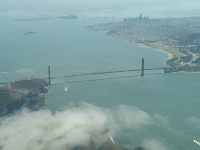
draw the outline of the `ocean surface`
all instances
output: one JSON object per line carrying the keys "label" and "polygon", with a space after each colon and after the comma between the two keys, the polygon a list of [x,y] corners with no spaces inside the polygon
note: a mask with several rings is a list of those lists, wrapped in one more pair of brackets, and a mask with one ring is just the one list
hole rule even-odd
{"label": "ocean surface", "polygon": [[[62,78],[52,80],[52,85],[48,87],[50,93],[44,95],[47,101],[47,108],[53,111],[64,109],[70,104],[77,104],[85,102],[105,108],[114,108],[120,104],[136,107],[144,111],[154,118],[154,125],[145,126],[141,129],[124,129],[119,133],[113,137],[116,143],[120,144],[130,149],[141,144],[147,139],[160,141],[164,145],[165,149],[180,150],[185,149],[198,150],[200,146],[193,142],[193,140],[200,141],[200,115],[199,111],[200,103],[199,93],[200,81],[200,73],[179,73],[163,74],[161,69],[149,72],[145,71],[144,78],[140,77],[141,72],[131,72],[112,74],[88,76],[84,77]],[[95,24],[119,20],[90,18],[70,20],[59,19],[55,18],[47,20],[23,21],[15,21],[21,18],[1,18],[0,23],[0,83],[19,80],[31,77],[40,78],[48,78],[47,67],[51,65],[51,76],[56,77],[68,75],[98,72],[133,69],[141,69],[141,59],[145,58],[145,68],[151,68],[164,67],[164,62],[167,58],[166,54],[148,48],[140,47],[136,44],[127,42],[115,37],[105,35],[105,32],[97,32],[89,31],[85,26]],[[23,35],[28,32],[38,32],[35,34]],[[67,86],[67,91],[64,90]]]}

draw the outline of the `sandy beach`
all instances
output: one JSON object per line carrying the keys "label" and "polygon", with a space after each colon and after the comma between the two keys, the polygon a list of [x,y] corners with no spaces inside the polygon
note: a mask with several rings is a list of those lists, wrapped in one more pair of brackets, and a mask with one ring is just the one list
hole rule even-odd
{"label": "sandy beach", "polygon": [[150,48],[150,49],[158,51],[164,53],[168,55],[168,60],[173,58],[174,57],[173,54],[167,51],[156,48],[153,48],[146,45],[142,43],[138,43],[139,46],[141,47]]}

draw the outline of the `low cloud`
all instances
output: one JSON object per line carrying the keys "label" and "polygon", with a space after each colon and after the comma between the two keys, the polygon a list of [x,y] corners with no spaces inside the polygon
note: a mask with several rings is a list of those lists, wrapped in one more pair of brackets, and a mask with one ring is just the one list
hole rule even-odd
{"label": "low cloud", "polygon": [[193,116],[186,119],[187,124],[192,126],[195,127],[200,128],[200,118],[196,117],[197,116]]}
{"label": "low cloud", "polygon": [[15,72],[18,74],[28,74],[32,73],[32,70],[30,69],[20,69]]}
{"label": "low cloud", "polygon": [[145,140],[143,143],[143,147],[147,150],[171,150],[169,148],[159,141],[154,139],[150,139],[152,140]]}
{"label": "low cloud", "polygon": [[19,112],[12,116],[0,119],[0,150],[9,150],[13,149],[26,150],[53,150],[57,149],[62,150],[70,149],[77,146],[85,145],[93,143],[97,147],[110,139],[108,132],[115,133],[122,128],[137,128],[146,125],[151,124],[152,120],[150,116],[145,112],[136,107],[132,107],[121,105],[113,109],[106,109],[92,105],[88,104],[84,104],[77,107],[70,107],[63,111],[53,113],[49,110],[44,110],[32,112],[26,109]]}
{"label": "low cloud", "polygon": [[116,122],[118,122],[119,123],[121,127],[126,128],[140,128],[142,124],[143,125],[147,125],[152,123],[152,121],[151,116],[147,113],[136,107],[123,105],[119,105],[113,112],[116,114],[114,115],[113,113],[114,118],[115,116]]}
{"label": "low cloud", "polygon": [[169,120],[165,117],[159,114],[155,114],[153,117],[154,122],[161,125],[168,125],[169,124]]}

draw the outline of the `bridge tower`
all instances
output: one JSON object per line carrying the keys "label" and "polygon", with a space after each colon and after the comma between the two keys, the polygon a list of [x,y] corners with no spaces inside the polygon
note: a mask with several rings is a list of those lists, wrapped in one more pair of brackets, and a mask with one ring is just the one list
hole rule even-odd
{"label": "bridge tower", "polygon": [[48,73],[49,85],[51,85],[51,77],[50,72],[51,74],[50,67],[49,65],[48,68]]}
{"label": "bridge tower", "polygon": [[144,58],[142,58],[142,66],[141,73],[141,77],[145,76],[144,75]]}

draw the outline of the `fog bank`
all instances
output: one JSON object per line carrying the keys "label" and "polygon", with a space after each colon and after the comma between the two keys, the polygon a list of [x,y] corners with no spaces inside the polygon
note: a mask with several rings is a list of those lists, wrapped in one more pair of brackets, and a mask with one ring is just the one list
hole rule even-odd
{"label": "fog bank", "polygon": [[9,150],[13,149],[22,150],[56,150],[54,149],[64,150],[73,148],[77,146],[87,145],[92,143],[97,147],[104,143],[110,139],[109,132],[113,135],[116,135],[118,131],[124,128],[134,128],[138,129],[143,127],[144,125],[148,125],[152,123],[152,120],[150,115],[136,107],[132,107],[123,105],[117,106],[116,108],[112,109],[103,108],[96,106],[88,104],[83,104],[77,107],[70,107],[65,109],[65,110],[53,113],[49,110],[44,110],[32,112],[26,109],[21,110],[14,115],[9,117],[1,118],[0,121],[0,150]]}

